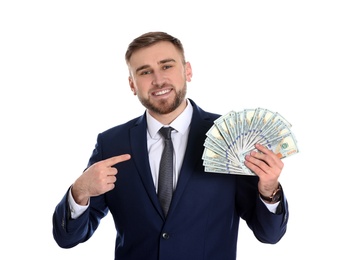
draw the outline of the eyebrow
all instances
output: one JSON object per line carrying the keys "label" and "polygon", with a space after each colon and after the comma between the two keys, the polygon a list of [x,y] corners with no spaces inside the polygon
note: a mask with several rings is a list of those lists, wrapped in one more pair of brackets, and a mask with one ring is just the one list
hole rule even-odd
{"label": "eyebrow", "polygon": [[[158,64],[163,64],[171,62],[174,62],[175,64],[176,60],[175,59],[169,58],[170,59],[165,59],[158,62]],[[136,69],[136,72],[140,72],[138,71],[145,69],[150,68],[150,65],[144,65]]]}

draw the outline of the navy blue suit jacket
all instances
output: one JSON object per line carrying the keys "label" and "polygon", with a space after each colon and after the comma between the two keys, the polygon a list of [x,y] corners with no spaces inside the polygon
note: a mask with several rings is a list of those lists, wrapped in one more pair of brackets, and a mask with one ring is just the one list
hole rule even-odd
{"label": "navy blue suit jacket", "polygon": [[109,211],[113,217],[117,231],[115,250],[115,259],[128,260],[200,260],[216,260],[235,259],[239,224],[240,218],[245,220],[257,239],[264,243],[277,243],[285,233],[288,219],[288,206],[284,195],[276,214],[270,213],[259,197],[257,188],[258,176],[244,176],[204,172],[202,157],[204,146],[205,135],[219,115],[206,112],[200,108],[190,99],[194,109],[185,157],[167,218],[163,215],[154,185],[148,159],[146,132],[147,127],[145,114],[126,123],[110,129],[98,135],[97,142],[88,165],[110,157],[126,153],[131,154],[131,159],[117,165],[118,171],[116,185],[114,189],[103,195],[91,198],[88,210],[76,220],[71,219],[67,199],[67,193],[56,207],[53,216],[53,235],[58,245],[64,248],[70,248],[88,240],[97,228],[101,220]]}

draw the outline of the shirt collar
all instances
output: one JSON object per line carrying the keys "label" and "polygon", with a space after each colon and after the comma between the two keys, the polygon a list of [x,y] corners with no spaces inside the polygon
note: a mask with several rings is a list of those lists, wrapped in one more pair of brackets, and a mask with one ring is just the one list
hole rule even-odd
{"label": "shirt collar", "polygon": [[[193,112],[193,108],[189,100],[186,101],[187,105],[185,109],[169,126],[173,127],[176,131],[182,134],[184,134],[187,130],[189,128]],[[149,114],[149,113],[147,109],[146,114],[147,126],[149,134],[153,139],[157,134],[160,128],[164,126],[162,124]]]}

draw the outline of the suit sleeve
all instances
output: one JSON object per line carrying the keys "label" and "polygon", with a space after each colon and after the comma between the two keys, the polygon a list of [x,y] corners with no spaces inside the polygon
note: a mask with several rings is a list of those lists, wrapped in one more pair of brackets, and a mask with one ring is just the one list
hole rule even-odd
{"label": "suit sleeve", "polygon": [[[68,197],[69,189],[68,190],[61,200],[55,208],[52,219],[53,223],[53,237],[58,245],[63,248],[70,248],[86,241],[91,237],[97,228],[101,219],[107,215],[108,211],[105,200],[105,195],[102,195],[90,198],[90,205],[84,213],[76,219],[72,219],[70,215],[71,212],[68,201]],[[100,160],[101,160],[101,153],[97,142],[96,146],[90,158],[88,166]]]}
{"label": "suit sleeve", "polygon": [[236,201],[239,214],[246,222],[248,226],[253,232],[256,238],[263,243],[275,244],[283,237],[286,232],[289,214],[288,209],[288,204],[284,193],[275,214],[269,211],[262,201],[260,200],[258,190],[258,177],[252,176],[239,176],[238,180]]}

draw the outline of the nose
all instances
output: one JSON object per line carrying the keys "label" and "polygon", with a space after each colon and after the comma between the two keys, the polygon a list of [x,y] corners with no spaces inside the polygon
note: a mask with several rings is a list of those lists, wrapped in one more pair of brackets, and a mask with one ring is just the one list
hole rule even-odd
{"label": "nose", "polygon": [[165,84],[166,80],[163,74],[164,73],[158,72],[160,71],[156,72],[154,71],[152,75],[153,75],[152,84],[153,86],[157,86],[160,87]]}

